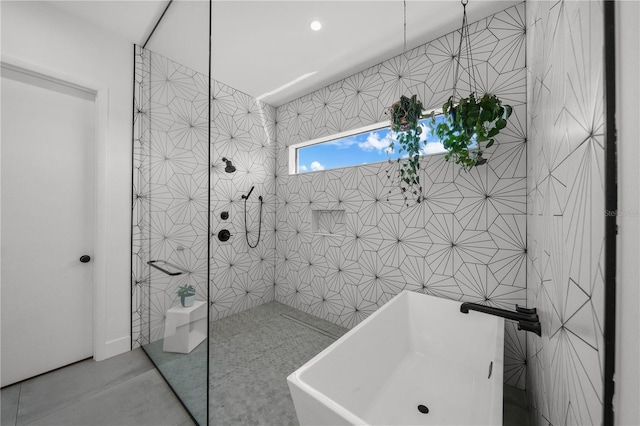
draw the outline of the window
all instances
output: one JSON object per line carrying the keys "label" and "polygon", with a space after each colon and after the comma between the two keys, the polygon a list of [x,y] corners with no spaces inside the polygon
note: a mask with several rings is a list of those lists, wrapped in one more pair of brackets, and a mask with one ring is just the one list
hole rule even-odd
{"label": "window", "polygon": [[[388,121],[322,138],[289,146],[289,165],[291,174],[296,174],[361,165],[386,161],[390,159],[394,160],[398,158],[397,149],[392,152],[389,151],[389,143],[394,134],[390,129]],[[423,143],[422,155],[440,154],[446,152],[438,139],[431,135],[426,124],[431,118],[427,118],[420,121],[423,131],[421,135]],[[436,116],[436,120],[442,120],[444,116],[440,114]]]}

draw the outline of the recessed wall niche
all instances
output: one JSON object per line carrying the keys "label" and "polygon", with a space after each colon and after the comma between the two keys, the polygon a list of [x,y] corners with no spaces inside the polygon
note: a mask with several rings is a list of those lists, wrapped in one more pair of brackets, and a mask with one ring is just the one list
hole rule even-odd
{"label": "recessed wall niche", "polygon": [[344,236],[346,228],[346,215],[345,210],[312,210],[312,233],[322,235],[335,235]]}

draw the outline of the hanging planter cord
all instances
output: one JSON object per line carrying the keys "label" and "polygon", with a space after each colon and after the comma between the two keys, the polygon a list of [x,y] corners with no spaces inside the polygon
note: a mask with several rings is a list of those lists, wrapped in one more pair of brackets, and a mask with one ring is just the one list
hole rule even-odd
{"label": "hanging planter cord", "polygon": [[[401,61],[400,77],[406,78],[410,78],[410,68],[408,59],[406,55],[407,53],[407,9],[406,0],[403,0],[403,51]],[[398,84],[398,98],[403,95],[402,87],[406,85],[402,82],[402,78],[400,78]]]}
{"label": "hanging planter cord", "polygon": [[460,40],[457,54],[456,55],[456,66],[453,87],[453,97],[455,100],[459,76],[463,41],[465,41],[465,47],[468,53],[467,56],[467,71],[469,74],[469,89],[470,93],[476,93],[477,84],[476,80],[475,69],[473,62],[471,45],[469,31],[469,26],[467,18],[466,7],[468,3],[468,0],[460,0],[463,7],[463,16],[460,34]]}

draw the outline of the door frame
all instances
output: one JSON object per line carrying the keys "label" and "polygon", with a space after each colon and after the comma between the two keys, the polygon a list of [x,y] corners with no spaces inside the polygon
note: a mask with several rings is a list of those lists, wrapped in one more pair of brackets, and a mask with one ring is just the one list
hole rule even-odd
{"label": "door frame", "polygon": [[94,147],[93,167],[94,171],[93,206],[94,224],[93,237],[94,245],[93,250],[94,254],[93,281],[93,357],[97,362],[110,356],[107,349],[106,334],[107,244],[106,210],[107,200],[106,184],[107,180],[107,162],[109,89],[95,82],[88,82],[71,75],[30,63],[5,54],[0,57],[0,68],[52,82],[90,93],[95,96],[95,134],[93,139]]}

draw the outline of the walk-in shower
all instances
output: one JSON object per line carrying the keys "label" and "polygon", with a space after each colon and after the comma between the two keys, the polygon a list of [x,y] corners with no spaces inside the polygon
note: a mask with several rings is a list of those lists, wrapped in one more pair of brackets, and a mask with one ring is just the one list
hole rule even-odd
{"label": "walk-in shower", "polygon": [[[231,355],[235,360],[253,356],[251,352],[239,354],[231,346],[229,330],[212,340],[212,322],[273,301],[275,276],[275,184],[272,169],[275,162],[275,109],[210,77],[214,63],[210,57],[211,2],[174,2],[169,4],[144,46],[134,46],[134,66],[132,250],[132,347],[142,347],[198,425],[207,425],[210,418],[233,417],[229,404],[209,396],[223,388],[231,366],[225,360]],[[259,248],[250,251],[243,235],[247,218],[259,220]],[[248,216],[243,211],[243,196],[249,186],[259,193],[260,210],[250,209]],[[195,303],[182,305],[180,295],[195,293]],[[263,200],[271,200],[263,211]],[[235,327],[236,320],[226,321]]]}

